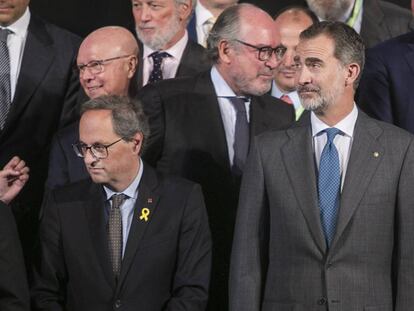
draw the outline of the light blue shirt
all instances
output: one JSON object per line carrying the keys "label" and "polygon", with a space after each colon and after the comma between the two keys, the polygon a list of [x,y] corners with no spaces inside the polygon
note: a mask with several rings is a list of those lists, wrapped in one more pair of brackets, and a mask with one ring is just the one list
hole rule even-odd
{"label": "light blue shirt", "polygon": [[[235,97],[237,96],[230,87],[220,74],[217,69],[213,66],[211,70],[211,77],[219,105],[221,115],[225,132],[227,144],[230,163],[233,166],[234,151],[235,129],[237,112],[232,103],[230,102],[229,97]],[[250,118],[249,115],[250,104],[250,100],[245,102],[248,123]]]}
{"label": "light blue shirt", "polygon": [[122,217],[122,237],[123,241],[122,250],[122,256],[123,258],[126,246],[131,225],[133,217],[134,209],[136,201],[138,197],[138,190],[140,182],[142,177],[143,171],[143,163],[141,159],[140,160],[139,170],[137,175],[131,184],[123,191],[118,193],[113,191],[107,187],[103,186],[106,194],[108,211],[112,201],[110,200],[113,194],[123,194],[127,196],[127,198],[121,206],[120,208]]}
{"label": "light blue shirt", "polygon": [[[353,110],[342,120],[332,127],[339,129],[344,134],[340,135],[336,135],[333,141],[334,144],[337,149],[340,163],[341,183],[341,191],[343,186],[352,145],[354,134],[354,130],[358,114],[358,110],[354,102]],[[324,129],[331,127],[322,121],[311,111],[311,120],[313,143],[317,168],[319,171],[319,165],[321,154],[327,142],[327,137],[326,133],[321,133]]]}

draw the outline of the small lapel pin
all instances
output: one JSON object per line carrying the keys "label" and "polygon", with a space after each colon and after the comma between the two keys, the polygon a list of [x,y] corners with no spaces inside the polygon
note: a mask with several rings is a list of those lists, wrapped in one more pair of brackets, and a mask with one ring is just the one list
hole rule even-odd
{"label": "small lapel pin", "polygon": [[153,199],[152,198],[148,198],[147,201],[147,203],[151,204],[152,202],[153,204]]}
{"label": "small lapel pin", "polygon": [[139,218],[140,220],[144,220],[146,222],[148,221],[148,217],[150,213],[150,210],[147,208],[143,208],[141,211],[141,216]]}
{"label": "small lapel pin", "polygon": [[373,152],[373,156],[376,158],[380,157],[379,156],[379,152]]}

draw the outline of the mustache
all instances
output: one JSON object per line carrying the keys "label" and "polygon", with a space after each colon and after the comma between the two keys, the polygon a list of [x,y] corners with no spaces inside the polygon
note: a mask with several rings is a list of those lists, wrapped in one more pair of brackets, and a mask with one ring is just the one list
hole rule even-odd
{"label": "mustache", "polygon": [[299,93],[304,92],[318,92],[318,93],[320,92],[320,88],[319,87],[306,85],[302,86],[299,85],[297,88],[297,92]]}

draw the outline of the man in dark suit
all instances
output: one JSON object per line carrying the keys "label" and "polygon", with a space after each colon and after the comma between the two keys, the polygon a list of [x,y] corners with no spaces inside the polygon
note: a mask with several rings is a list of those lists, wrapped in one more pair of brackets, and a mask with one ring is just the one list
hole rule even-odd
{"label": "man in dark suit", "polygon": [[78,155],[82,157],[92,180],[86,180],[60,188],[52,192],[42,215],[40,235],[41,263],[37,270],[33,292],[35,310],[108,310],[112,309],[157,311],[168,310],[204,310],[207,303],[211,261],[211,243],[206,212],[200,187],[188,181],[159,175],[149,166],[142,162],[139,155],[148,131],[148,126],[140,104],[125,97],[105,96],[91,100],[83,105],[79,128],[80,141],[76,148]]}
{"label": "man in dark suit", "polygon": [[[131,88],[131,81],[135,74],[138,63],[138,46],[135,38],[130,31],[122,27],[116,26],[106,26],[98,29],[89,34],[83,41],[79,49],[77,60],[77,65],[80,83],[86,95],[91,99],[104,95],[117,95],[122,96],[133,95],[133,91]],[[82,160],[73,153],[72,144],[76,143],[79,139],[79,122],[77,121],[59,131],[55,137],[51,147],[48,175],[46,186],[46,191],[53,189],[60,186],[87,178],[89,176]]]}
{"label": "man in dark suit", "polygon": [[[2,89],[7,89],[11,91],[9,98],[10,104],[4,124],[0,130],[0,167],[5,165],[13,155],[17,155],[25,160],[31,169],[31,178],[26,186],[12,203],[12,207],[16,217],[24,249],[26,255],[30,252],[36,233],[38,214],[42,199],[43,188],[47,172],[48,148],[53,135],[57,129],[74,119],[78,89],[78,82],[72,71],[73,62],[80,42],[80,38],[64,30],[45,22],[37,17],[30,14],[28,7],[29,0],[15,0],[2,3],[2,7],[0,15],[0,26],[9,29],[7,41],[10,69],[10,82],[7,86],[2,84]],[[3,98],[0,105],[5,105]]]}
{"label": "man in dark suit", "polygon": [[6,311],[30,311],[30,298],[27,284],[25,267],[19,238],[14,218],[8,205],[17,195],[26,183],[29,176],[28,174],[29,170],[24,161],[15,155],[0,171],[0,265],[0,309]]}
{"label": "man in dark suit", "polygon": [[387,41],[371,49],[367,49],[366,64],[357,94],[357,101],[362,110],[377,119],[388,122],[414,133],[414,104],[413,87],[412,83],[414,76],[414,32],[411,32]]}
{"label": "man in dark suit", "polygon": [[300,121],[287,131],[271,132],[258,136],[251,151],[243,179],[232,254],[230,281],[230,309],[239,311],[278,310],[369,310],[410,311],[413,305],[414,250],[413,246],[414,226],[414,198],[412,194],[412,185],[414,181],[414,136],[396,127],[370,118],[358,109],[354,102],[354,95],[364,63],[364,45],[361,37],[351,27],[339,22],[320,22],[302,32],[297,50],[296,63],[300,71],[298,92],[306,109],[311,110],[310,117]]}
{"label": "man in dark suit", "polygon": [[152,0],[132,0],[132,12],[135,20],[136,34],[142,45],[140,48],[140,64],[137,75],[137,83],[138,87],[164,79],[185,76],[190,76],[209,68],[209,64],[203,47],[189,39],[186,29],[187,24],[192,12],[194,0],[167,0],[160,4],[157,3],[154,5]]}
{"label": "man in dark suit", "polygon": [[268,95],[263,95],[270,90],[273,71],[280,57],[280,52],[276,47],[273,23],[272,18],[263,11],[251,5],[236,5],[227,9],[219,16],[209,36],[209,52],[215,64],[212,69],[191,78],[174,79],[147,86],[140,92],[145,110],[149,117],[152,134],[143,157],[155,166],[161,172],[179,175],[201,184],[206,202],[213,239],[213,269],[209,308],[214,311],[227,310],[228,306],[227,291],[227,284],[230,252],[239,190],[239,182],[248,148],[250,139],[256,135],[270,129],[279,129],[287,127],[294,121],[294,112],[292,107]]}
{"label": "man in dark suit", "polygon": [[187,29],[190,39],[198,43],[204,47],[207,47],[207,37],[217,18],[226,8],[231,6],[237,4],[238,0],[197,0],[195,6],[194,13],[191,18],[187,26]]}
{"label": "man in dark suit", "polygon": [[345,22],[356,30],[362,37],[366,47],[371,47],[381,42],[409,31],[414,30],[414,20],[412,14],[409,10],[405,9],[387,1],[375,0],[306,0],[309,7],[321,20],[329,20]]}

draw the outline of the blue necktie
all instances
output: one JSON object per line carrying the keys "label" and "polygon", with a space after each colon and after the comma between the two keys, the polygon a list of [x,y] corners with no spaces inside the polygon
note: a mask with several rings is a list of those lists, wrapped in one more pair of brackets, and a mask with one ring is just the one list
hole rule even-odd
{"label": "blue necktie", "polygon": [[148,84],[163,80],[163,76],[161,66],[162,63],[164,58],[170,57],[171,55],[166,52],[162,52],[156,51],[158,52],[154,52],[149,55],[153,60],[153,67],[152,71],[148,80]]}
{"label": "blue necktie", "polygon": [[233,174],[237,176],[241,176],[243,171],[247,156],[249,147],[249,124],[247,118],[247,113],[245,103],[248,99],[244,97],[229,97],[229,99],[236,111],[236,120],[235,129],[234,146],[233,144],[234,151],[234,155],[232,169]]}
{"label": "blue necktie", "polygon": [[342,132],[336,128],[328,128],[322,131],[327,133],[327,142],[321,154],[319,166],[319,176],[318,181],[319,201],[320,213],[322,226],[328,247],[329,247],[335,234],[338,211],[339,211],[340,197],[340,189],[341,183],[339,159],[338,152],[333,142],[335,136]]}

